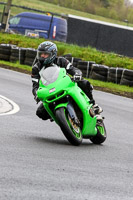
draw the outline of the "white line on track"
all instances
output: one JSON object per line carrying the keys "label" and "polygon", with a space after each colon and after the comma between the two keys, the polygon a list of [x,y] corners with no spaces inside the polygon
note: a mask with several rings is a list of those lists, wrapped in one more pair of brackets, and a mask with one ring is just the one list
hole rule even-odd
{"label": "white line on track", "polygon": [[0,116],[14,114],[20,110],[19,106],[14,102],[11,100],[1,95],[0,96]]}

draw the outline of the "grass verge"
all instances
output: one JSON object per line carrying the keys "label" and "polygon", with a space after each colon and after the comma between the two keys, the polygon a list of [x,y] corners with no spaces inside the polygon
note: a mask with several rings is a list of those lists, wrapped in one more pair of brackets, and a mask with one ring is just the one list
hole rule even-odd
{"label": "grass verge", "polygon": [[[110,93],[126,97],[131,98],[133,99],[133,87],[130,87],[116,84],[109,82],[104,82],[96,80],[88,79],[90,82],[94,87],[94,89]],[[17,63],[13,63],[5,61],[0,61],[0,67],[13,70],[24,73],[31,74],[31,69],[33,69],[29,66],[24,65],[20,65],[17,61]]]}
{"label": "grass verge", "polygon": [[[125,68],[133,70],[133,58],[126,57],[118,55],[114,53],[110,53],[104,52],[99,51],[94,48],[89,47],[91,46],[85,47],[80,47],[77,45],[64,43],[55,41],[56,44],[58,48],[58,56],[67,54],[71,53],[73,57],[77,57],[80,58],[85,61],[94,61],[98,64],[101,64],[106,65],[110,67],[118,67]],[[44,39],[42,38],[30,38],[25,36],[19,35],[14,34],[0,33],[0,43],[11,44],[17,45],[18,47],[33,48],[37,48],[40,43],[44,41]]]}

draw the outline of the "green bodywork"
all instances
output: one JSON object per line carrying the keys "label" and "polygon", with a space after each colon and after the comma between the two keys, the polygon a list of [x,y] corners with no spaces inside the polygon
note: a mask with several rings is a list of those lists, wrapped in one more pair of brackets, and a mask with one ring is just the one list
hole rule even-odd
{"label": "green bodywork", "polygon": [[50,108],[50,104],[55,104],[54,111],[59,108],[64,106],[66,109],[69,102],[62,103],[62,102],[58,104],[56,103],[57,101],[62,99],[67,96],[71,96],[81,111],[83,116],[83,120],[82,133],[83,137],[87,137],[96,135],[97,133],[96,122],[96,118],[95,116],[93,117],[90,116],[89,111],[92,106],[93,105],[89,103],[89,99],[86,95],[77,85],[77,83],[72,81],[70,77],[66,74],[66,70],[64,68],[60,68],[59,71],[59,73],[57,79],[53,82],[47,85],[45,85],[41,79],[39,83],[39,88],[37,92],[37,94],[38,98],[42,101],[45,108],[49,114],[55,121],[58,125],[58,122],[54,113]]}

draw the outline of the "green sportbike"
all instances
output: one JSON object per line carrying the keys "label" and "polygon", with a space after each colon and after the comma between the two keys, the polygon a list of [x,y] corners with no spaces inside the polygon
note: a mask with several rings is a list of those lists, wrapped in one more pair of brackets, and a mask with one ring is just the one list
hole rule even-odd
{"label": "green sportbike", "polygon": [[103,143],[106,139],[106,131],[102,116],[95,114],[95,110],[89,99],[83,91],[78,86],[77,82],[74,81],[72,77],[69,76],[64,68],[61,68],[56,65],[53,65],[45,69],[43,67],[40,73],[40,78],[39,87],[37,91],[37,95],[38,99],[42,101],[45,109],[49,114],[52,120],[56,122],[60,127],[64,135],[71,144],[77,146],[82,143],[83,138],[88,139],[95,144],[99,144]]}

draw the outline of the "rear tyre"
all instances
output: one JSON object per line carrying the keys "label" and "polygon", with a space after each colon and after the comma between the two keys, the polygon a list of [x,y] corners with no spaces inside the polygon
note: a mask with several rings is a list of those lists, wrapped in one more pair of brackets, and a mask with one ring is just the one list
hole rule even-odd
{"label": "rear tyre", "polygon": [[67,110],[65,109],[67,108],[60,108],[56,110],[56,117],[58,121],[60,127],[64,135],[67,139],[72,145],[79,146],[82,142],[82,134],[80,128],[77,124],[75,124],[74,120],[71,119],[69,114]]}
{"label": "rear tyre", "polygon": [[90,138],[91,141],[95,144],[100,144],[104,142],[106,140],[107,136],[107,135],[104,123],[102,121],[101,123],[96,125],[97,131],[97,135]]}

